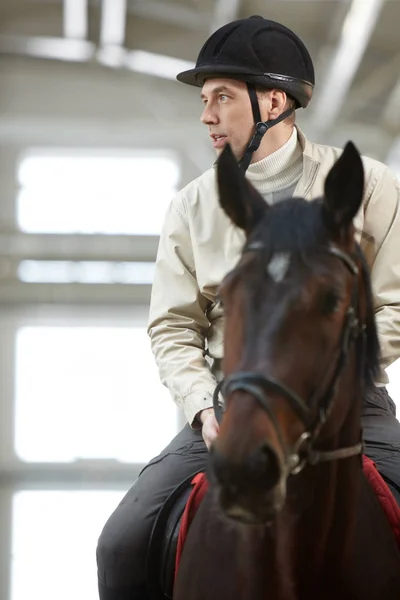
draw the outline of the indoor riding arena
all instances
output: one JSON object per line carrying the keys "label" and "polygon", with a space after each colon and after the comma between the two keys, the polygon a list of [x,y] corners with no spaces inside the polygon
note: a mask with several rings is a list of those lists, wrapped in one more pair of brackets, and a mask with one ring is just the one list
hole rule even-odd
{"label": "indoor riding arena", "polygon": [[[290,576],[270,574],[265,594],[256,591],[250,556],[259,556],[244,532],[278,527],[287,511],[300,517],[307,502],[293,503],[291,493],[299,480],[307,498],[306,477],[355,466],[356,477],[335,476],[350,492],[360,477],[359,494],[369,493],[378,519],[366,510],[363,531],[376,522],[376,553],[388,539],[388,582],[382,600],[400,599],[400,584],[389,568],[397,561],[389,525],[396,534],[400,559],[400,0],[0,0],[0,600],[318,600],[333,600],[321,584],[297,577],[301,557],[290,554]],[[185,509],[194,475],[208,471],[206,498],[196,514]],[[313,199],[325,226],[315,249],[305,228]],[[226,580],[225,593],[213,588],[222,572],[236,574],[235,559],[242,568],[243,588]],[[314,557],[322,580],[327,576],[321,555],[337,556],[328,541]],[[377,600],[379,593],[346,595],[346,574],[335,598]],[[207,537],[208,514],[227,527]],[[272,544],[262,555],[277,552],[280,573],[286,573],[284,553]],[[256,225],[272,217],[261,241]],[[289,207],[287,220],[277,214],[280,203]],[[366,464],[374,477],[375,494],[366,478]],[[292,535],[287,517],[284,540]],[[187,537],[181,536],[183,510]],[[298,200],[304,214],[291,206]]]}

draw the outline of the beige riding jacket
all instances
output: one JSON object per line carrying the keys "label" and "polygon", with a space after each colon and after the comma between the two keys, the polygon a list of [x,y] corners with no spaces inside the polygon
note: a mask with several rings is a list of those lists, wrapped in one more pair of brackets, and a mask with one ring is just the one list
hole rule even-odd
{"label": "beige riding jacket", "polygon": [[[188,422],[192,425],[198,412],[212,406],[212,397],[216,382],[210,367],[210,360],[223,358],[223,338],[224,322],[223,311],[216,301],[216,291],[224,276],[238,262],[245,239],[243,232],[233,225],[219,206],[216,185],[216,174],[214,166],[188,185],[175,196],[168,209],[160,239],[151,298],[148,330],[162,383],[167,386],[176,404],[184,410]],[[384,369],[400,356],[400,184],[386,166],[375,160],[364,158],[365,178],[364,204],[354,220],[359,242],[366,256],[371,273],[375,310],[381,346],[382,371],[377,384],[382,385],[388,382]],[[325,177],[341,153],[338,149],[309,142],[298,128],[298,138],[303,151],[303,172],[293,195],[311,199],[322,195]]]}

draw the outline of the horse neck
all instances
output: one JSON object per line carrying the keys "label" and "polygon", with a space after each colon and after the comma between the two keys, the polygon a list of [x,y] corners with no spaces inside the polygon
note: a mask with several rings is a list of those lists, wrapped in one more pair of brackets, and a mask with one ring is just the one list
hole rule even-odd
{"label": "horse neck", "polygon": [[[354,516],[358,499],[360,476],[361,455],[323,463],[316,466],[307,466],[301,474],[291,477],[288,483],[288,500],[285,508],[277,520],[274,538],[276,566],[280,572],[293,581],[310,581],[310,574],[314,573],[317,580],[328,575],[327,571],[333,569],[332,574],[338,576],[340,569],[347,569],[353,552]],[[358,384],[348,385],[344,377],[339,394],[346,395],[340,397],[340,402],[348,402],[349,410],[338,434],[332,437],[325,449],[330,450],[351,446],[358,442],[361,431],[360,427],[362,395]],[[288,548],[292,558],[288,562]]]}

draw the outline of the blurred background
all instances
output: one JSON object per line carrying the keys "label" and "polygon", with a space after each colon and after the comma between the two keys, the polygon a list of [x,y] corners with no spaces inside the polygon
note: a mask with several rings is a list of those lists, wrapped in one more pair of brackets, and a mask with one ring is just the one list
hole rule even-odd
{"label": "blurred background", "polygon": [[[95,558],[96,540],[106,519],[135,478],[143,465],[166,444],[184,422],[159,380],[146,334],[148,306],[159,233],[165,210],[174,192],[210,166],[215,158],[206,133],[199,121],[201,106],[198,90],[175,82],[176,73],[191,66],[209,33],[232,19],[258,14],[279,21],[298,32],[316,61],[317,89],[312,104],[297,120],[310,139],[340,147],[351,138],[363,153],[387,163],[400,177],[400,0],[0,0],[0,514],[0,600],[97,600]],[[390,390],[400,410],[400,363],[389,368]]]}

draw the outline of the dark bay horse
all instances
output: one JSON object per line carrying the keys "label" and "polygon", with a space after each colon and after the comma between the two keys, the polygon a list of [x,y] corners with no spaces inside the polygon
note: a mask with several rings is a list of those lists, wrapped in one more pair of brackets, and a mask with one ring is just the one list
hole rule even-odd
{"label": "dark bay horse", "polygon": [[175,585],[174,600],[400,600],[400,555],[390,526],[362,471],[361,410],[363,394],[373,382],[380,360],[367,265],[355,238],[353,219],[361,207],[364,183],[363,163],[356,148],[350,142],[326,178],[323,198],[309,202],[297,197],[269,207],[242,175],[228,145],[218,160],[218,182],[221,206],[233,223],[245,231],[247,240],[238,266],[227,275],[219,291],[226,317],[223,395],[226,403],[219,436],[210,453],[209,479],[211,485],[190,529]]}

